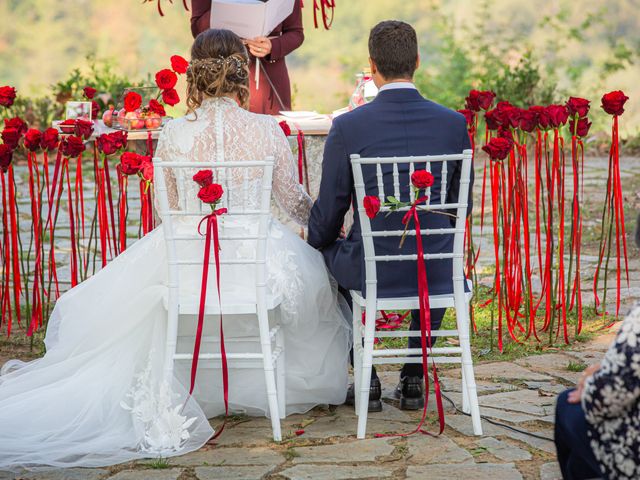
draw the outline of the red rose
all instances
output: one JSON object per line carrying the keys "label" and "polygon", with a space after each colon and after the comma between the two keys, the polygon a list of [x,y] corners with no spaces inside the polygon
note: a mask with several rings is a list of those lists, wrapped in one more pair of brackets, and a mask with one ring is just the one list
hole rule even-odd
{"label": "red rose", "polygon": [[53,150],[57,148],[59,141],[59,134],[57,129],[53,128],[49,128],[44,131],[42,136],[41,145],[44,150]]}
{"label": "red rose", "polygon": [[521,113],[521,109],[512,105],[509,102],[503,101],[499,102],[496,108],[497,112],[500,122],[503,126],[508,126],[512,128],[518,128],[520,120]]}
{"label": "red rose", "polygon": [[482,147],[483,150],[488,153],[492,160],[504,160],[509,154],[513,146],[513,142],[506,138],[500,137],[492,138],[488,144]]}
{"label": "red rose", "polygon": [[474,122],[475,115],[473,110],[466,108],[468,109],[464,109],[458,110],[458,113],[461,113],[465,117],[467,125],[469,126],[473,126]]}
{"label": "red rose", "polygon": [[125,175],[137,175],[140,171],[142,160],[142,156],[132,152],[125,152],[120,156],[121,161],[120,166],[121,172]]}
{"label": "red rose", "polygon": [[0,144],[0,169],[3,173],[7,171],[12,161],[13,150],[9,146],[4,144]]}
{"label": "red rose", "polygon": [[363,200],[363,205],[365,209],[367,217],[371,219],[375,218],[381,207],[381,203],[379,197],[371,195],[365,197]]}
{"label": "red rose", "polygon": [[202,170],[193,175],[193,179],[200,187],[204,187],[213,184],[213,170]]}
{"label": "red rose", "polygon": [[109,135],[112,140],[116,146],[117,149],[121,149],[126,147],[127,145],[128,137],[128,133],[125,131],[118,130],[120,131],[113,132]]}
{"label": "red rose", "polygon": [[177,76],[172,70],[164,69],[157,72],[155,76],[156,83],[158,87],[162,90],[166,90],[174,88],[177,82]]}
{"label": "red rose", "polygon": [[283,132],[285,136],[290,136],[291,134],[291,129],[287,122],[286,121],[282,121],[278,123]]}
{"label": "red rose", "polygon": [[629,98],[621,91],[614,91],[604,95],[602,98],[602,107],[606,113],[613,115],[621,115],[625,112],[623,106]]}
{"label": "red rose", "polygon": [[94,98],[94,97],[97,92],[97,90],[91,87],[87,86],[83,88],[84,95],[85,97],[90,100]]}
{"label": "red rose", "polygon": [[556,128],[557,128],[563,125],[567,122],[569,115],[567,108],[563,105],[550,105],[545,109],[549,117],[550,126]]}
{"label": "red rose", "polygon": [[141,106],[142,102],[142,97],[136,92],[131,91],[126,94],[124,101],[124,107],[126,112],[133,112]]}
{"label": "red rose", "polygon": [[67,136],[69,137],[63,138],[60,144],[60,148],[64,156],[69,157],[78,157],[85,150],[85,146],[82,138],[78,136],[72,135]]}
{"label": "red rose", "polygon": [[28,129],[27,125],[22,119],[18,117],[14,117],[14,118],[4,120],[5,128],[13,128],[19,131],[20,134],[24,134]]}
{"label": "red rose", "polygon": [[182,57],[178,55],[173,55],[170,60],[173,71],[179,74],[185,74],[189,65],[189,63]]}
{"label": "red rose", "polygon": [[154,167],[152,162],[152,158],[149,156],[141,156],[141,160],[140,173],[143,179],[148,182],[153,182],[154,174]]}
{"label": "red rose", "polygon": [[95,119],[93,120],[98,119],[100,112],[100,106],[96,101],[92,101],[92,118]]}
{"label": "red rose", "polygon": [[485,116],[485,121],[487,126],[489,130],[497,130],[501,123],[501,119],[498,113],[497,109],[495,109],[486,111]]}
{"label": "red rose", "polygon": [[537,123],[539,128],[543,129],[547,129],[551,126],[551,122],[549,114],[547,111],[546,107],[540,106],[529,106],[529,111],[533,112],[537,117]]}
{"label": "red rose", "polygon": [[180,102],[180,99],[178,94],[176,90],[174,89],[171,89],[163,91],[162,96],[163,101],[168,105],[173,106]]}
{"label": "red rose", "polygon": [[108,134],[102,134],[96,139],[96,143],[99,151],[106,155],[111,155],[117,152],[118,149],[112,137]]}
{"label": "red rose", "polygon": [[16,149],[22,136],[21,132],[15,128],[5,128],[0,135],[4,143],[4,144],[8,145],[11,149]]}
{"label": "red rose", "polygon": [[148,106],[149,110],[155,113],[156,113],[162,117],[166,116],[166,112],[164,106],[154,99],[151,99]]}
{"label": "red rose", "polygon": [[512,142],[514,141],[513,134],[511,130],[507,127],[499,126],[497,132],[497,136],[503,138],[507,139]]}
{"label": "red rose", "polygon": [[77,119],[74,126],[75,127],[74,131],[76,136],[82,137],[86,140],[90,138],[90,137],[93,132],[94,127],[93,126],[93,122],[81,119]]}
{"label": "red rose", "polygon": [[570,97],[566,104],[566,106],[570,116],[586,117],[589,111],[590,107],[590,101],[583,98],[575,97]]}
{"label": "red rose", "polygon": [[586,137],[592,124],[593,123],[589,122],[587,117],[578,119],[577,126],[575,118],[569,121],[569,126],[571,134],[580,137]]}
{"label": "red rose", "polygon": [[411,181],[414,187],[420,189],[424,189],[429,187],[433,185],[434,181],[433,175],[429,172],[425,170],[416,170],[411,176]]}
{"label": "red rose", "polygon": [[198,198],[203,202],[209,204],[214,204],[218,202],[223,195],[224,191],[221,185],[215,183],[211,183],[213,184],[202,187],[198,193]]}
{"label": "red rose", "polygon": [[488,110],[493,102],[495,97],[495,93],[491,91],[485,91],[471,90],[466,98],[466,108],[472,111],[477,112],[481,110]]}
{"label": "red rose", "polygon": [[33,152],[37,151],[40,147],[41,142],[42,138],[42,132],[36,129],[29,129],[25,135],[24,144],[27,149]]}
{"label": "red rose", "polygon": [[526,132],[531,132],[537,127],[538,123],[538,116],[536,112],[529,109],[530,110],[521,110],[520,112],[519,125],[518,125],[520,129]]}
{"label": "red rose", "polygon": [[16,90],[14,87],[6,86],[2,86],[0,89],[0,105],[6,107],[11,107],[13,104],[16,97]]}

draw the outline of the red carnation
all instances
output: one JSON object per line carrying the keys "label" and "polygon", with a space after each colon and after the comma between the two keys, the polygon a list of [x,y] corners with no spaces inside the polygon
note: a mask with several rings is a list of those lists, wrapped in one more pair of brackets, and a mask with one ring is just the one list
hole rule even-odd
{"label": "red carnation", "polygon": [[291,134],[291,129],[287,122],[286,121],[282,121],[278,123],[283,132],[285,136],[290,136]]}
{"label": "red carnation", "polygon": [[133,152],[125,152],[120,157],[121,161],[120,166],[121,172],[125,175],[137,175],[140,171],[142,160],[142,156],[139,155]]}
{"label": "red carnation", "polygon": [[193,179],[200,187],[204,187],[213,184],[213,170],[202,170],[193,175]]}
{"label": "red carnation", "polygon": [[166,116],[166,112],[164,106],[154,99],[151,99],[148,106],[149,110],[163,117]]}
{"label": "red carnation", "polygon": [[8,146],[13,149],[17,148],[17,147],[22,136],[21,132],[15,128],[5,128],[0,135],[4,143]]}
{"label": "red carnation", "polygon": [[483,150],[488,153],[492,160],[504,160],[509,154],[513,146],[513,142],[506,138],[500,137],[492,138],[488,144],[482,147]]}
{"label": "red carnation", "polygon": [[209,204],[214,204],[218,202],[223,195],[224,191],[221,185],[215,183],[211,183],[213,184],[202,187],[198,193],[198,198],[203,202]]}
{"label": "red carnation", "polygon": [[135,92],[131,91],[125,95],[124,102],[124,107],[126,112],[133,112],[140,107],[142,103],[142,99],[141,95]]}
{"label": "red carnation", "polygon": [[173,55],[170,60],[173,71],[179,74],[185,74],[189,65],[189,63],[182,57],[178,55]]}
{"label": "red carnation", "polygon": [[93,126],[93,122],[81,119],[77,119],[74,126],[75,128],[75,135],[82,137],[86,140],[90,138],[90,137],[93,132],[94,127]]}
{"label": "red carnation", "polygon": [[85,86],[83,90],[84,94],[85,97],[90,100],[93,99],[97,91],[96,89],[89,86]]}
{"label": "red carnation", "polygon": [[19,131],[20,134],[24,134],[28,129],[27,125],[22,119],[18,117],[8,119],[4,119],[5,128],[13,128]]}
{"label": "red carnation", "polygon": [[411,181],[414,186],[418,189],[424,189],[429,187],[433,185],[434,181],[433,175],[429,172],[425,170],[416,170],[411,176]]}
{"label": "red carnation", "polygon": [[42,138],[42,132],[36,129],[30,129],[25,133],[24,145],[27,149],[33,152],[39,150]]}
{"label": "red carnation", "polygon": [[141,156],[140,174],[144,180],[148,182],[152,182],[154,177],[154,167],[152,162],[152,158],[149,156]]}
{"label": "red carnation", "polygon": [[526,132],[531,132],[537,127],[538,123],[538,116],[536,112],[530,109],[528,110],[521,110],[520,112],[519,125],[518,125],[520,129]]}
{"label": "red carnation", "polygon": [[67,137],[62,139],[60,146],[62,152],[64,156],[69,157],[78,157],[86,148],[82,138],[75,135],[71,135]]}
{"label": "red carnation", "polygon": [[580,137],[586,137],[589,131],[592,124],[587,117],[577,119],[577,126],[576,123],[576,118],[569,120],[569,126],[571,134]]}
{"label": "red carnation", "polygon": [[180,99],[178,94],[176,90],[174,89],[171,89],[163,91],[162,96],[163,101],[168,105],[173,106],[180,102]]}
{"label": "red carnation", "polygon": [[16,90],[14,87],[6,86],[2,86],[0,89],[0,105],[6,107],[11,107],[15,101],[16,95]]}
{"label": "red carnation", "polygon": [[155,76],[156,83],[158,87],[162,90],[166,90],[174,88],[177,82],[177,76],[172,70],[164,69],[157,72]]}
{"label": "red carnation", "polygon": [[49,128],[44,131],[42,136],[41,145],[44,150],[53,150],[57,148],[59,141],[59,134],[57,129],[53,128]]}
{"label": "red carnation", "polygon": [[4,144],[0,144],[0,169],[3,173],[7,171],[12,161],[13,149],[8,146]]}
{"label": "red carnation", "polygon": [[464,109],[458,110],[458,113],[461,113],[465,117],[467,125],[471,127],[474,123],[474,120],[475,116],[474,111],[471,110],[467,108],[468,109]]}
{"label": "red carnation", "polygon": [[363,205],[365,209],[367,217],[371,219],[375,218],[380,209],[381,205],[380,199],[376,196],[369,195],[364,197],[363,201]]}
{"label": "red carnation", "polygon": [[606,113],[613,115],[622,115],[624,112],[624,105],[629,98],[621,91],[614,91],[604,95],[602,98],[602,107]]}
{"label": "red carnation", "polygon": [[566,104],[566,106],[570,116],[586,117],[589,111],[590,107],[590,101],[586,99],[577,97],[570,97]]}

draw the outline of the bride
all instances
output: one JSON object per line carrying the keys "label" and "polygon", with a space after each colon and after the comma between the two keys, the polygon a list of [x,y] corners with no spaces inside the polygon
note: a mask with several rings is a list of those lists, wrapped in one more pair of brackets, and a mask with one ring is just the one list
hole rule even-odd
{"label": "bride", "polygon": [[[186,403],[190,364],[175,363],[173,384],[162,383],[167,315],[163,302],[167,289],[167,262],[162,229],[158,228],[129,248],[96,275],[64,294],[58,301],[47,326],[45,357],[31,362],[9,361],[0,372],[0,470],[105,466],[140,458],[178,455],[201,448],[214,433],[207,418],[224,413],[220,370],[201,360],[195,393]],[[243,161],[275,156],[273,193],[280,206],[299,224],[306,225],[312,201],[295,180],[295,165],[286,138],[274,118],[250,113],[243,108],[248,104],[248,57],[241,40],[228,30],[209,30],[199,35],[192,48],[192,60],[188,73],[190,114],[167,124],[159,139],[157,156],[167,161]],[[284,296],[281,321],[285,335],[286,367],[286,414],[305,412],[319,404],[341,404],[346,396],[349,341],[349,314],[328,275],[321,255],[276,220],[271,222],[268,245],[268,288]],[[268,411],[263,370],[230,370],[229,402],[231,411],[265,415]],[[221,270],[223,294],[239,294],[256,282],[245,273],[225,267]],[[258,322],[235,318],[224,326],[226,336],[250,335]],[[177,174],[171,202],[177,203],[183,195],[193,195],[193,180],[183,181]],[[242,245],[223,244],[222,255],[241,255]],[[192,347],[195,328],[191,327],[180,341]],[[193,287],[198,290],[198,273],[194,273]],[[193,319],[186,319],[184,324],[193,326]],[[216,347],[204,344],[202,351]]]}

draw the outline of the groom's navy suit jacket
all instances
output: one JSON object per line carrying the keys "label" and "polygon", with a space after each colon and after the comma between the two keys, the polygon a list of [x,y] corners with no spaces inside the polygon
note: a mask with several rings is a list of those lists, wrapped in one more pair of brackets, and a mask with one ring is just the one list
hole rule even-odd
{"label": "groom's navy suit jacket", "polygon": [[[322,251],[329,269],[341,287],[350,290],[364,290],[364,257],[359,216],[356,208],[353,226],[345,239],[338,239],[348,209],[357,206],[350,155],[355,154],[366,157],[417,156],[460,153],[470,147],[465,118],[460,114],[423,98],[416,89],[404,89],[382,90],[372,102],[336,118],[326,141],[320,190],[318,198],[312,209],[309,224],[308,241],[310,245]],[[416,261],[397,262],[381,262],[377,264],[378,297],[417,296],[417,272]],[[428,287],[431,294],[452,293],[452,260],[429,260],[427,264]],[[408,237],[400,251],[400,237],[376,237],[375,242],[377,255],[416,253],[414,237]],[[447,164],[447,203],[457,202],[461,165],[461,161]],[[452,252],[453,235],[423,236],[426,253]],[[451,228],[453,219],[446,215],[422,212],[420,218],[422,228]],[[372,228],[402,230],[402,213],[394,213],[387,217],[380,213],[372,222]],[[378,195],[375,166],[365,165],[363,171],[367,195]],[[441,202],[441,163],[435,163],[430,166],[436,182],[431,190],[432,202]],[[401,199],[407,201],[409,193],[409,168],[400,168]],[[393,195],[392,165],[383,165],[385,195]],[[468,213],[472,209],[470,195]]]}

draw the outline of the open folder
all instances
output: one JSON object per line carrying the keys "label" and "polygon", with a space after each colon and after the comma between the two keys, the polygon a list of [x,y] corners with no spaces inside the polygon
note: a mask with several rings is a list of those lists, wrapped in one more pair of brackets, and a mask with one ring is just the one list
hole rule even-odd
{"label": "open folder", "polygon": [[242,38],[249,39],[268,35],[293,12],[294,0],[269,0],[265,1],[255,0],[212,0],[210,24],[211,28],[231,30]]}

